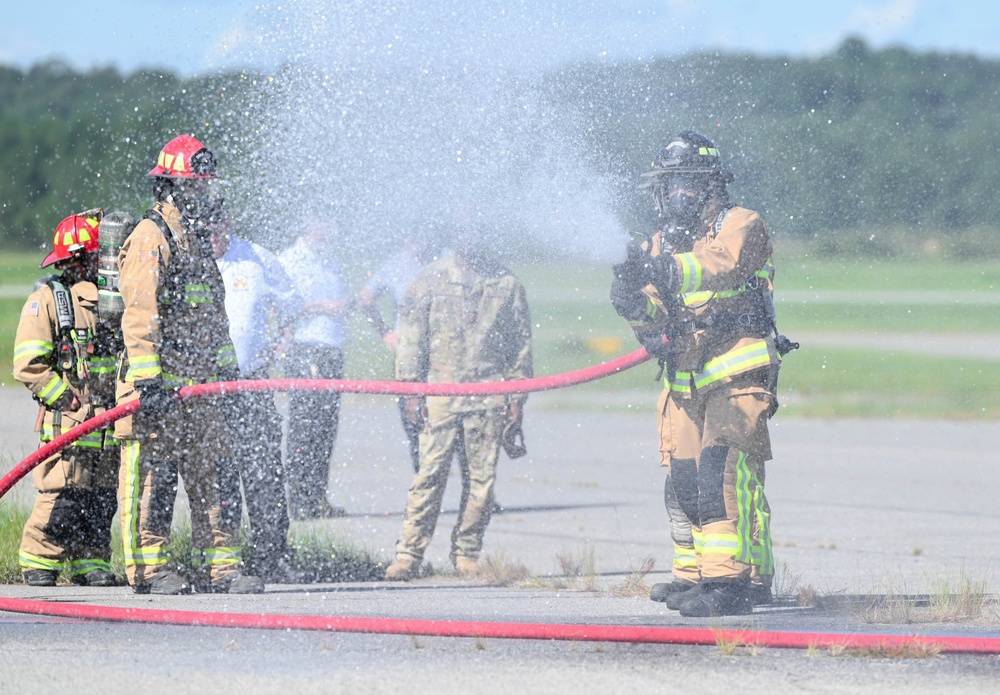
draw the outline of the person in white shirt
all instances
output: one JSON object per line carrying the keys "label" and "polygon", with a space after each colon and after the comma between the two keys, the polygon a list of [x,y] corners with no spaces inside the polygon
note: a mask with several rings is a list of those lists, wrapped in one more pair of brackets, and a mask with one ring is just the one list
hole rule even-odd
{"label": "person in white shirt", "polygon": [[[440,245],[438,241],[439,235],[434,229],[429,228],[414,233],[406,240],[402,248],[387,259],[369,278],[358,295],[358,304],[373,327],[380,335],[384,344],[390,351],[395,352],[398,336],[398,308],[409,286],[424,266],[435,259]],[[414,471],[419,470],[419,437],[420,429],[410,422],[403,409],[403,398],[397,398],[403,427]],[[377,301],[383,296],[389,296],[392,301],[394,319],[391,325],[384,320]]]}
{"label": "person in white shirt", "polygon": [[[352,302],[348,297],[340,265],[332,253],[336,245],[335,233],[316,219],[311,219],[296,242],[278,257],[305,304],[295,326],[285,362],[285,375],[289,378],[320,379],[343,379],[343,351],[346,334],[346,321]],[[292,391],[289,404],[286,469],[291,517],[299,520],[344,516],[343,508],[332,506],[328,498],[329,465],[336,439],[339,422],[340,393],[332,391]]]}
{"label": "person in white shirt", "polygon": [[[234,404],[235,418],[233,447],[237,465],[222,468],[229,474],[223,476],[224,496],[239,510],[239,484],[242,480],[253,545],[252,557],[248,559],[256,574],[272,584],[301,581],[302,575],[294,568],[293,552],[288,543],[289,516],[285,495],[285,473],[282,463],[281,441],[282,423],[271,392],[245,392],[237,395]],[[228,217],[224,213],[210,224],[213,253],[225,284],[225,308],[229,319],[230,333],[243,379],[267,379],[274,363],[280,336],[301,310],[303,303],[276,257],[264,247],[231,234]]]}

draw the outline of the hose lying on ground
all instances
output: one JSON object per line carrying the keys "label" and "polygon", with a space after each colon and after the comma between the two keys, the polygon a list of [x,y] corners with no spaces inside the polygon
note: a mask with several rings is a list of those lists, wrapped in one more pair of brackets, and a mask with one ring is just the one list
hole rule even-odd
{"label": "hose lying on ground", "polygon": [[[112,607],[0,597],[0,611],[107,621],[183,625],[465,637],[712,645],[726,642],[754,647],[833,648],[921,653],[946,652],[1000,654],[1000,638],[949,636],[767,631],[700,628],[460,621],[270,614],[253,614]],[[335,390],[354,393],[439,396],[526,393],[554,389],[595,380],[627,369],[650,359],[645,350],[639,350],[609,362],[558,375],[490,384],[441,384],[339,380],[267,380],[213,383],[186,387],[180,390],[180,398],[197,398],[241,391]],[[37,450],[0,479],[0,499],[34,467],[80,437],[104,427],[138,409],[139,401],[131,401],[116,407],[68,431]]]}

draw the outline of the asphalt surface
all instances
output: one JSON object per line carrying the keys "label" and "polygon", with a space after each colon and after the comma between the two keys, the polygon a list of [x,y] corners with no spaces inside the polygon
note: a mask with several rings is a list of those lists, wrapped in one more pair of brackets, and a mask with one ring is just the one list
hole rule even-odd
{"label": "asphalt surface", "polygon": [[[496,490],[505,511],[492,519],[484,553],[506,567],[524,565],[532,579],[513,586],[461,580],[448,570],[447,557],[460,484],[453,470],[437,532],[425,558],[435,573],[418,581],[270,586],[262,596],[135,597],[128,589],[0,587],[0,596],[114,606],[233,612],[483,621],[1000,637],[1000,608],[992,601],[972,618],[941,615],[930,605],[971,586],[993,594],[1000,550],[993,540],[1000,523],[999,425],[988,422],[929,422],[774,419],[772,431],[775,459],[768,465],[767,482],[778,571],[778,601],[747,616],[708,620],[684,618],[625,586],[639,577],[646,586],[668,579],[670,557],[651,393],[628,412],[606,411],[591,393],[586,404],[560,394],[540,394],[530,399],[526,415],[527,458],[502,461]],[[835,651],[741,647],[729,656],[723,647],[436,637],[103,623],[0,612],[0,692],[69,687],[80,693],[115,693],[141,685],[190,692],[215,687],[248,693],[413,692],[619,692],[643,687],[772,693],[782,687],[795,692],[1000,692],[1000,657],[947,654],[932,658],[893,659],[882,655],[838,655]],[[331,503],[347,508],[346,518],[293,523],[293,533],[327,530],[382,558],[391,559],[411,471],[394,405],[377,397],[347,396],[331,472]],[[34,406],[22,389],[0,388],[1,469],[6,470],[33,449]],[[871,595],[891,598],[896,609],[866,609]],[[26,502],[32,498],[28,481],[20,482],[13,494]],[[799,605],[809,597],[818,597],[819,607]]]}

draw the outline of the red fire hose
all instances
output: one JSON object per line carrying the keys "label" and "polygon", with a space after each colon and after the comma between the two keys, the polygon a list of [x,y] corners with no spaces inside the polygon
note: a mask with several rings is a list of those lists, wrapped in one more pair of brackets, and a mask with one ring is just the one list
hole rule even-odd
{"label": "red fire hose", "polygon": [[[871,649],[933,649],[945,652],[1000,654],[1000,638],[977,637],[806,632],[787,632],[676,627],[672,628],[566,624],[482,622],[270,614],[252,614],[127,608],[19,599],[0,597],[0,611],[105,621],[204,626],[465,637],[712,645],[723,641],[762,647]],[[546,377],[489,384],[441,384],[336,380],[268,380],[212,383],[182,388],[180,398],[195,398],[237,391],[334,390],[355,393],[440,396],[510,394],[542,391],[592,381],[627,369],[650,359],[645,350],[638,350],[615,360],[581,370]],[[102,428],[138,409],[138,400],[115,407],[57,437],[25,459],[0,480],[0,498],[38,464],[86,434]]]}
{"label": "red fire hose", "polygon": [[[231,382],[216,382],[185,387],[179,390],[180,399],[195,398],[235,392],[310,390],[331,390],[344,392],[391,395],[462,396],[525,393],[555,389],[596,380],[622,371],[651,359],[643,348],[611,361],[571,372],[529,379],[495,383],[427,383],[342,380],[278,379]],[[138,400],[127,402],[94,417],[57,437],[31,454],[0,479],[0,499],[10,490],[13,485],[40,463],[83,436],[103,428],[139,409]]]}
{"label": "red fire hose", "polygon": [[928,636],[805,632],[786,632],[740,629],[637,627],[633,626],[462,621],[274,614],[252,614],[113,607],[31,600],[0,598],[0,611],[115,622],[139,622],[157,624],[266,629],[488,638],[707,645],[729,642],[745,646],[791,648],[826,648],[896,650],[914,649],[914,653],[933,650],[941,652],[995,654],[1000,648],[1000,639],[983,637]]}

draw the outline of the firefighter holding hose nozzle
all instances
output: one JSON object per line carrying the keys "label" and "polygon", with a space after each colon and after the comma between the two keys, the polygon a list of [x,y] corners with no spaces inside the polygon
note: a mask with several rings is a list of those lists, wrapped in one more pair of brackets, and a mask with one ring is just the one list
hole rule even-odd
{"label": "firefighter holding hose nozzle", "polygon": [[771,242],[763,220],[757,212],[730,204],[726,187],[734,178],[723,166],[718,150],[710,138],[688,129],[671,138],[656,157],[642,187],[651,191],[662,227],[640,247],[630,249],[627,260],[615,267],[610,299],[618,314],[628,321],[641,343],[661,363],[664,387],[658,403],[661,461],[666,470],[664,495],[674,544],[673,581],[654,585],[650,597],[689,617],[751,614],[753,605],[770,602],[774,566],[769,528],[770,512],[764,493],[764,462],[772,458],[767,422],[777,407],[776,386],[780,355],[771,297],[774,273]]}

